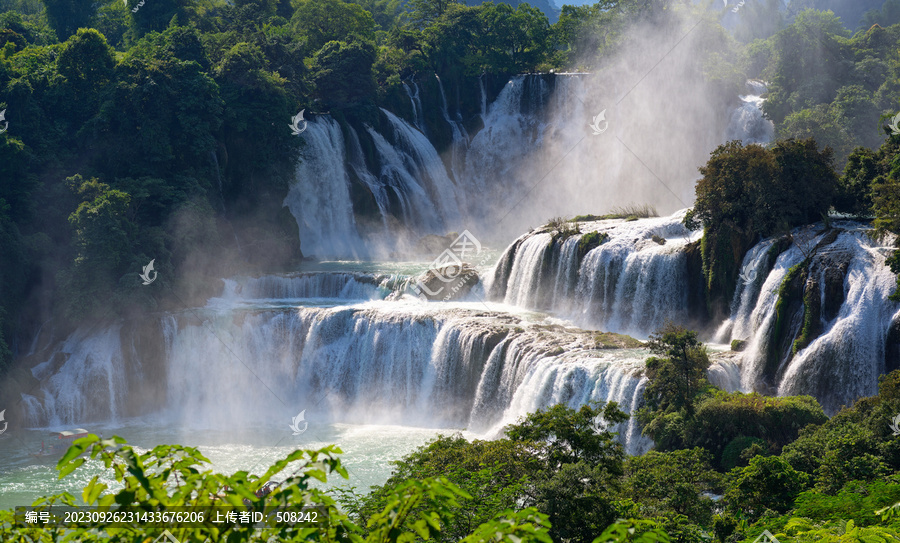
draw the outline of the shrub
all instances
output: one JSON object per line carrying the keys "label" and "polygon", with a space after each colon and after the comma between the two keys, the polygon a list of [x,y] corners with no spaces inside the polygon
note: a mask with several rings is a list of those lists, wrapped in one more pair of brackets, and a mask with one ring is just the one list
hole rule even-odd
{"label": "shrub", "polygon": [[756,456],[747,467],[734,469],[729,474],[729,485],[724,498],[727,510],[742,513],[753,519],[759,518],[767,510],[783,513],[791,509],[795,499],[809,483],[809,476],[796,470],[788,463],[780,457],[768,457]]}
{"label": "shrub", "polygon": [[772,452],[777,453],[785,446],[795,440],[803,427],[812,424],[822,424],[828,419],[818,402],[810,396],[780,397],[766,397],[756,393],[751,394],[718,392],[715,396],[702,400],[696,411],[696,415],[688,424],[686,430],[689,442],[706,448],[712,452],[718,466],[724,465],[723,454],[725,447],[738,437],[757,438],[766,442]]}
{"label": "shrub", "polygon": [[554,241],[559,240],[564,240],[569,237],[581,233],[577,222],[573,222],[567,221],[561,217],[554,217],[549,220],[546,226],[553,234]]}
{"label": "shrub", "polygon": [[[721,465],[726,470],[730,470],[736,467],[745,466],[749,463],[750,458],[760,455],[768,450],[768,444],[763,440],[756,437],[738,436],[726,445],[722,453]],[[752,453],[756,453],[751,456],[744,453]]]}

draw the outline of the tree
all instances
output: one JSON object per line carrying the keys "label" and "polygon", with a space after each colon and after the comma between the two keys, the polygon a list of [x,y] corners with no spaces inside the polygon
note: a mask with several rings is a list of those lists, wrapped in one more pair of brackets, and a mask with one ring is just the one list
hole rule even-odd
{"label": "tree", "polygon": [[317,96],[327,105],[336,106],[344,106],[356,104],[369,100],[373,97],[376,89],[373,73],[373,65],[375,61],[375,51],[373,46],[366,42],[354,41],[350,43],[332,41],[328,43],[314,56],[310,71],[314,82]]}
{"label": "tree", "polygon": [[705,373],[710,363],[705,347],[698,338],[696,332],[687,330],[672,323],[666,323],[662,329],[651,335],[647,345],[655,356],[646,360],[646,372],[649,382],[644,392],[644,400],[651,410],[661,412],[685,410],[688,414],[693,413],[695,398],[707,385]]}
{"label": "tree", "polygon": [[481,28],[479,35],[479,47],[484,53],[482,69],[489,69],[495,73],[513,73],[534,70],[538,64],[544,61],[550,50],[550,27],[546,16],[539,10],[526,4],[519,4],[515,9],[507,3],[495,4],[488,2],[479,13]]}
{"label": "tree", "polygon": [[856,217],[864,217],[871,214],[873,205],[872,198],[872,185],[875,178],[879,176],[879,166],[876,153],[868,148],[859,147],[850,154],[836,192],[834,206],[837,211],[850,214]]}
{"label": "tree", "polygon": [[397,463],[393,474],[386,484],[365,497],[354,500],[351,509],[357,511],[360,521],[371,521],[373,512],[383,510],[386,498],[406,481],[442,475],[465,491],[470,496],[460,499],[458,511],[441,538],[442,541],[456,541],[474,525],[496,515],[506,507],[533,507],[547,516],[552,524],[548,534],[555,540],[590,542],[619,516],[614,501],[622,473],[623,450],[610,431],[598,429],[597,418],[601,417],[610,428],[628,419],[613,402],[604,404],[593,402],[575,409],[560,404],[540,410],[505,428],[506,437],[491,441],[468,441],[458,436],[440,437]]}
{"label": "tree", "polygon": [[109,302],[109,294],[117,289],[119,279],[126,271],[126,265],[134,259],[134,243],[138,227],[127,218],[131,197],[127,193],[112,189],[95,178],[85,181],[79,174],[66,180],[73,191],[81,197],[82,202],[70,216],[69,221],[74,231],[73,242],[75,257],[69,269],[60,279],[65,289],[67,315],[74,320],[84,316],[96,316],[105,300]]}
{"label": "tree", "polygon": [[138,7],[139,0],[128,0],[127,6],[135,29],[138,37],[152,31],[160,32],[172,25],[177,26],[179,20],[186,22],[196,9],[197,0],[157,0],[151,1],[147,0],[143,6]]}
{"label": "tree", "polygon": [[[900,136],[891,134],[885,129],[889,136],[879,149],[874,153],[864,150],[856,151],[847,167],[842,184],[846,192],[853,191],[851,194],[865,193],[866,189],[871,188],[868,194],[872,202],[871,212],[874,216],[875,237],[883,238],[887,234],[900,234]],[[900,248],[888,258],[886,262],[897,276],[897,287],[890,297],[891,300],[900,301]],[[900,246],[900,236],[895,241],[895,246]]]}
{"label": "tree", "polygon": [[439,18],[442,17],[450,5],[458,2],[458,0],[409,0],[407,6],[410,12],[410,18],[413,23],[421,28],[429,25]]}
{"label": "tree", "polygon": [[638,503],[644,515],[651,517],[664,517],[684,514],[694,524],[707,525],[712,521],[713,502],[701,493],[720,491],[722,484],[722,477],[711,467],[712,456],[702,448],[698,448],[668,452],[650,451],[642,456],[629,457],[625,464],[625,481],[622,495]]}
{"label": "tree", "polygon": [[[605,404],[593,402],[576,410],[563,405],[557,405],[529,414],[522,420],[503,429],[510,441],[531,445],[533,451],[542,461],[541,469],[530,476],[525,495],[525,503],[548,515],[552,527],[549,533],[554,541],[592,541],[596,535],[619,516],[614,501],[615,493],[621,484],[623,452],[621,444],[614,440],[610,429],[628,419],[615,402]],[[607,429],[600,431],[597,424],[598,417],[602,418]]]}
{"label": "tree", "polygon": [[834,153],[829,147],[819,152],[817,142],[813,139],[799,140],[787,139],[776,143],[772,150],[778,173],[775,185],[771,193],[764,196],[773,200],[772,213],[781,217],[780,221],[770,220],[769,223],[784,229],[821,220],[828,213],[838,182],[838,176],[834,168]]}
{"label": "tree", "polygon": [[729,473],[728,487],[724,497],[726,507],[729,511],[740,512],[752,519],[757,519],[767,510],[784,513],[791,509],[797,496],[806,488],[809,482],[809,476],[796,470],[787,462],[780,457],[772,456],[767,457],[756,456],[746,468],[736,468]]}
{"label": "tree", "polygon": [[69,94],[68,102],[76,127],[95,114],[108,86],[114,76],[115,61],[113,49],[108,45],[104,36],[95,30],[82,28],[64,44],[57,60],[58,73],[65,78],[64,91]]}
{"label": "tree", "polygon": [[46,10],[47,21],[56,32],[59,41],[65,41],[80,28],[88,27],[92,16],[94,3],[89,0],[43,0]]}
{"label": "tree", "polygon": [[828,213],[839,181],[833,163],[833,153],[829,147],[819,151],[815,140],[779,140],[770,151],[758,145],[745,146],[740,142],[734,141],[721,145],[711,153],[710,160],[699,170],[703,176],[697,183],[695,206],[687,213],[684,223],[691,228],[705,227],[701,248],[710,310],[713,315],[727,313],[744,255],[760,236],[783,234],[797,226],[817,221]]}
{"label": "tree", "polygon": [[306,43],[305,48],[309,56],[316,53],[329,42],[334,41],[350,42],[355,38],[367,41],[373,41],[376,23],[371,14],[357,4],[345,2],[341,0],[302,0],[298,5],[291,19],[294,30]]}
{"label": "tree", "polygon": [[608,431],[598,432],[595,420],[600,416],[609,428],[628,420],[628,416],[620,410],[615,402],[604,404],[593,402],[576,410],[560,404],[528,414],[525,418],[514,424],[507,426],[504,430],[505,435],[514,442],[537,442],[546,444],[547,459],[551,466],[556,466],[566,463],[576,463],[583,460],[591,464],[610,462],[607,467],[611,471],[617,470],[621,445],[612,440],[612,436]]}
{"label": "tree", "polygon": [[769,88],[769,93],[763,107],[765,114],[778,125],[793,111],[799,111],[806,106],[831,102],[845,78],[848,64],[845,60],[848,56],[843,38],[849,34],[838,18],[831,12],[824,12],[808,9],[799,13],[792,24],[774,36],[777,50],[781,52],[775,59],[774,76]]}
{"label": "tree", "polygon": [[442,476],[469,494],[469,498],[461,498],[453,520],[446,525],[441,541],[458,541],[463,538],[477,525],[490,519],[505,510],[515,508],[531,475],[539,471],[543,465],[533,454],[529,444],[504,439],[489,441],[477,440],[470,442],[460,436],[440,436],[395,463],[394,472],[385,484],[358,498],[358,503],[351,507],[361,524],[367,524],[372,517],[383,509],[388,497],[407,481]]}

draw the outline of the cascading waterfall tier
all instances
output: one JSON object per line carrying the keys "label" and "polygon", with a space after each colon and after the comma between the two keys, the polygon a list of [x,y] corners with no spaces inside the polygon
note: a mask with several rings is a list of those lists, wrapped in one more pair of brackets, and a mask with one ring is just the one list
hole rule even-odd
{"label": "cascading waterfall tier", "polygon": [[[221,298],[200,309],[162,316],[157,324],[165,346],[161,380],[164,391],[157,404],[143,407],[158,410],[160,419],[185,428],[227,428],[236,425],[280,424],[305,409],[307,421],[395,424],[443,428],[464,428],[493,437],[507,424],[539,408],[562,402],[576,407],[592,400],[617,401],[625,412],[637,407],[645,383],[638,373],[647,352],[639,349],[599,349],[589,332],[531,321],[503,312],[485,311],[482,306],[431,304],[414,301],[377,301],[333,307],[245,308],[236,303],[226,309]],[[108,367],[126,349],[118,331],[112,327],[87,341],[74,337],[59,349],[74,349],[70,343],[98,352],[90,362],[74,351],[40,392],[26,398],[31,424],[82,424],[88,419],[114,417],[125,399],[138,392],[141,384],[122,379]],[[278,279],[245,281],[243,291],[290,296],[293,292]],[[618,429],[630,453],[639,454],[650,446],[631,422]],[[64,394],[55,380],[64,380],[69,394]],[[235,294],[233,283],[225,291]]]}
{"label": "cascading waterfall tier", "polygon": [[741,357],[741,388],[783,395],[810,394],[816,397],[828,412],[834,412],[858,398],[877,393],[877,379],[885,370],[885,350],[891,325],[899,316],[900,305],[887,299],[895,287],[895,276],[884,263],[892,249],[872,240],[868,229],[857,223],[840,220],[827,229],[820,225],[795,230],[789,238],[763,241],[747,254],[743,263],[742,282],[735,294],[730,318],[722,324],[717,335],[718,341],[747,340],[747,347]]}
{"label": "cascading waterfall tier", "polygon": [[213,299],[210,303],[231,303],[238,300],[269,300],[324,299],[331,298],[345,300],[369,300],[382,299],[404,287],[408,280],[406,276],[368,273],[330,272],[310,272],[304,273],[228,279],[224,280],[224,288],[219,298]]}
{"label": "cascading waterfall tier", "polygon": [[[366,125],[365,132],[374,147],[374,165],[367,163],[360,143],[360,135],[349,123],[343,126],[326,114],[317,116],[302,134],[304,145],[293,181],[284,202],[297,221],[303,250],[306,255],[348,257],[372,257],[388,255],[398,247],[426,234],[440,234],[460,229],[459,195],[435,149],[423,134],[392,113],[381,109],[388,130],[381,132]],[[377,215],[362,217],[354,206],[363,194],[375,204],[370,212]]]}
{"label": "cascading waterfall tier", "polygon": [[[582,326],[647,337],[667,320],[686,322],[689,318],[688,260],[683,248],[698,239],[700,232],[690,232],[681,223],[684,211],[668,217],[634,221],[608,220],[579,223],[580,233],[564,238],[544,227],[518,239],[507,249],[494,271],[488,290],[491,299],[518,306],[550,312],[570,318]],[[586,244],[592,237],[603,242],[587,251]]]}
{"label": "cascading waterfall tier", "polygon": [[[784,395],[814,395],[830,413],[860,397],[877,393],[877,377],[886,371],[886,354],[892,325],[900,320],[900,304],[887,300],[895,286],[895,277],[884,261],[893,249],[871,240],[868,227],[849,221],[837,221],[829,228],[819,225],[797,229],[788,237],[763,240],[747,253],[741,268],[741,281],[733,299],[731,315],[711,338],[715,343],[746,342],[746,349],[711,368],[710,377],[721,388]],[[491,299],[526,308],[549,312],[571,319],[582,326],[646,337],[668,320],[689,325],[693,311],[689,293],[697,291],[703,280],[698,264],[690,265],[690,258],[696,258],[699,232],[689,232],[681,226],[683,211],[668,218],[580,223],[581,232],[564,239],[545,227],[519,238],[505,251],[490,277],[487,291]],[[603,241],[581,257],[578,244],[597,231]]]}

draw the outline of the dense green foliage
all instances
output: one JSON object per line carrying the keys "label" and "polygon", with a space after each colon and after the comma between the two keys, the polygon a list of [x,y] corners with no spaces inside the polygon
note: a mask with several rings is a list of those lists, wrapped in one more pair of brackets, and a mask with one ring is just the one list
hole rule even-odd
{"label": "dense green foliage", "polygon": [[687,330],[668,322],[661,330],[651,336],[647,344],[650,350],[655,355],[646,361],[646,374],[650,382],[645,389],[644,398],[649,409],[656,412],[665,413],[683,411],[689,414],[693,413],[695,397],[707,386],[706,371],[710,364],[705,347],[695,332]]}
{"label": "dense green foliage", "polygon": [[[273,537],[280,541],[318,541],[387,542],[408,541],[417,536],[426,539],[440,537],[458,509],[460,500],[472,498],[443,477],[407,481],[386,497],[385,507],[374,514],[366,526],[355,525],[327,493],[316,487],[315,481],[325,482],[330,474],[349,477],[336,454],[342,452],[334,446],[315,451],[297,450],[275,463],[261,476],[240,472],[230,475],[217,474],[202,468],[210,461],[195,448],[161,445],[141,455],[117,436],[107,440],[90,435],[75,442],[58,464],[61,477],[69,475],[90,458],[103,463],[125,487],[114,493],[96,476],[87,484],[81,497],[82,504],[102,507],[132,507],[142,511],[165,511],[189,506],[207,514],[203,525],[175,524],[168,527],[172,535],[180,541],[266,541]],[[518,540],[549,542],[546,517],[530,509],[509,510],[476,526],[457,540],[471,542]],[[209,506],[221,507],[220,514],[227,510],[269,512],[279,507],[288,507],[296,511],[303,506],[320,507],[317,523],[270,523],[260,531],[250,524],[224,524],[212,522]],[[148,540],[156,535],[155,529],[146,525],[120,526],[94,522],[71,529],[66,535],[67,539],[85,542],[127,542]],[[63,528],[50,529],[16,525],[11,511],[0,511],[0,537],[5,541],[53,542],[63,535]],[[68,493],[36,500],[35,506],[77,504],[78,499]],[[295,468],[269,494],[257,496],[257,492],[270,479],[290,468]]]}
{"label": "dense green foliage", "polygon": [[812,138],[800,141],[789,139],[776,142],[770,150],[758,145],[744,145],[737,140],[718,146],[700,172],[704,176],[697,182],[695,206],[687,213],[684,223],[691,228],[705,227],[701,248],[705,281],[711,314],[725,314],[737,283],[740,265],[746,252],[759,238],[789,233],[792,228],[817,221],[827,216],[840,180],[833,167],[833,155],[830,147],[820,151]]}
{"label": "dense green foliage", "polygon": [[[889,423],[900,405],[900,371],[883,378],[878,396],[862,399],[829,420],[812,397],[767,398],[756,394],[728,393],[709,388],[697,394],[698,404],[692,416],[686,410],[650,411],[663,418],[679,417],[682,444],[666,449],[658,440],[654,450],[625,460],[613,449],[591,445],[605,443],[610,426],[601,425],[595,437],[590,435],[590,419],[597,409],[585,405],[578,410],[560,406],[538,412],[507,428],[505,437],[494,441],[468,441],[460,437],[441,437],[397,463],[392,480],[367,496],[357,496],[352,507],[361,522],[382,507],[386,496],[404,481],[444,474],[471,495],[481,495],[483,500],[461,505],[472,516],[470,525],[491,517],[510,503],[531,504],[560,521],[575,521],[538,496],[552,488],[557,502],[576,514],[592,481],[604,481],[605,487],[595,490],[593,506],[601,511],[610,506],[619,517],[640,519],[665,531],[672,541],[754,541],[766,528],[782,541],[893,541],[900,533],[896,516],[879,511],[900,501],[900,439],[890,435]],[[552,540],[589,541],[586,536],[550,527]],[[670,352],[677,351],[691,335],[682,331],[663,344]],[[569,486],[542,486],[541,482],[555,479]],[[580,473],[580,479],[569,477],[568,472]],[[615,406],[605,407],[606,418]],[[679,380],[673,372],[666,380]]]}
{"label": "dense green foliage", "polygon": [[461,502],[459,517],[442,540],[455,541],[474,525],[516,504],[534,507],[549,518],[551,526],[549,533],[554,540],[592,541],[620,515],[613,500],[622,474],[623,449],[610,432],[598,429],[598,416],[609,428],[628,419],[613,403],[605,405],[587,405],[575,410],[559,405],[531,414],[522,421],[506,428],[506,438],[492,441],[467,441],[461,437],[440,437],[400,462],[388,482],[363,498],[355,507],[362,522],[384,506],[384,500],[408,480],[443,475],[474,498]]}
{"label": "dense green foliage", "polygon": [[841,169],[856,146],[875,147],[882,141],[882,117],[896,114],[900,57],[895,46],[900,35],[900,26],[896,26],[897,21],[881,26],[869,25],[851,37],[839,18],[829,11],[804,10],[798,13],[791,23],[764,41],[755,43],[748,48],[751,55],[751,70],[770,83],[763,108],[765,113],[775,124],[777,137],[803,139],[812,137],[823,147],[833,148],[837,166]]}

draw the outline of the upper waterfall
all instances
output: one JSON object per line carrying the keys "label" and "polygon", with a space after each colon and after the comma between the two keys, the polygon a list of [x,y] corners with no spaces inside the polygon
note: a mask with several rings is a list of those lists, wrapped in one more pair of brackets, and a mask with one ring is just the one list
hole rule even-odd
{"label": "upper waterfall", "polygon": [[730,121],[725,136],[726,141],[735,140],[742,140],[745,144],[757,144],[766,145],[774,140],[774,124],[764,117],[762,107],[764,100],[761,96],[767,92],[766,84],[757,80],[748,80],[747,85],[748,94],[740,96],[741,104],[735,108],[731,115]]}
{"label": "upper waterfall", "polygon": [[[424,234],[441,234],[459,228],[460,218],[459,202],[461,198],[434,148],[423,134],[392,113],[381,109],[390,130],[384,133],[366,125],[365,132],[375,150],[374,165],[366,161],[360,142],[360,134],[349,124],[343,125],[326,115],[317,116],[302,135],[305,146],[292,184],[284,202],[296,219],[299,226],[303,252],[308,255],[366,258],[384,256]],[[366,199],[373,201],[375,217],[360,216],[360,201]]]}

